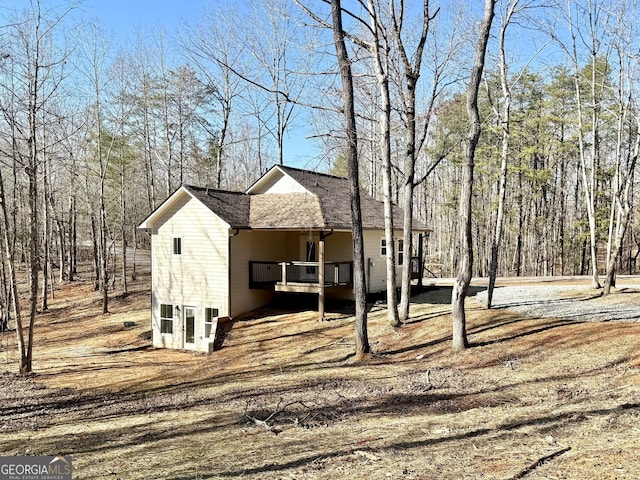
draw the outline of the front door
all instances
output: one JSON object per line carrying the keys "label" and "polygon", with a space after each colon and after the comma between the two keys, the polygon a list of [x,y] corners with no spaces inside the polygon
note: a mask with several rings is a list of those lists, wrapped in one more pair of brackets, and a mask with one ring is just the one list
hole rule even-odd
{"label": "front door", "polygon": [[184,349],[195,349],[196,347],[195,343],[196,335],[196,309],[193,307],[184,307]]}

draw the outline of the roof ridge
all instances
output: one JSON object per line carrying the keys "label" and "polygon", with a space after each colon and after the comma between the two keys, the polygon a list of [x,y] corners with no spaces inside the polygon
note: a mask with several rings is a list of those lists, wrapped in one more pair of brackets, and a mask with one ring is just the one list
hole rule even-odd
{"label": "roof ridge", "polygon": [[314,170],[310,170],[294,167],[283,165],[277,165],[277,167],[282,168],[286,170],[291,170],[310,174],[315,175],[320,175],[331,178],[343,180],[347,180],[347,177],[340,176],[328,173],[315,171]]}
{"label": "roof ridge", "polygon": [[246,195],[245,192],[235,190],[231,190],[219,189],[212,187],[204,187],[192,185],[185,184],[184,187],[190,189],[198,191],[206,191],[207,193],[212,192],[224,193],[242,195]]}

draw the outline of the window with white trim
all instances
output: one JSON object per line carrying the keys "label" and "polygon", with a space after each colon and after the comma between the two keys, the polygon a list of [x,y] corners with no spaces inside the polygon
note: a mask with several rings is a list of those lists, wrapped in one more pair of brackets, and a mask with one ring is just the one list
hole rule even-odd
{"label": "window with white trim", "polygon": [[380,243],[380,256],[384,257],[385,256],[387,255],[387,247],[386,238],[381,238]]}
{"label": "window with white trim", "polygon": [[219,316],[219,310],[216,308],[211,308],[207,307],[205,310],[205,338],[210,339],[208,338],[213,338],[211,334],[215,335],[215,330],[214,325],[216,321]]}
{"label": "window with white trim", "polygon": [[398,241],[398,255],[397,266],[401,266],[403,265],[404,257],[404,242],[401,238]]}
{"label": "window with white trim", "polygon": [[160,332],[163,334],[173,334],[173,330],[174,314],[173,305],[169,304],[160,304]]}
{"label": "window with white trim", "polygon": [[174,237],[173,240],[173,254],[176,255],[181,255],[182,253],[182,238],[178,237]]}

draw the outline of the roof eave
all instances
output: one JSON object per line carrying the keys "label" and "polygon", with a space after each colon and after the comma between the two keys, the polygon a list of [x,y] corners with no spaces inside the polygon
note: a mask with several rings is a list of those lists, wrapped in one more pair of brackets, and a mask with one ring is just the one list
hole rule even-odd
{"label": "roof eave", "polygon": [[186,186],[182,186],[169,196],[157,207],[138,225],[138,229],[145,229],[152,230],[155,228],[153,224],[155,220],[163,214],[169,206],[175,202],[178,197],[182,194],[186,194],[194,198],[190,193],[185,187]]}

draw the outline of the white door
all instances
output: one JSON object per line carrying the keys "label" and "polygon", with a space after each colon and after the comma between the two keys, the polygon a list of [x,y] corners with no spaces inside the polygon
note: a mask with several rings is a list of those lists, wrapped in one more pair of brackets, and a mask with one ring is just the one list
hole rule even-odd
{"label": "white door", "polygon": [[196,350],[196,307],[184,307],[184,348],[189,349]]}

